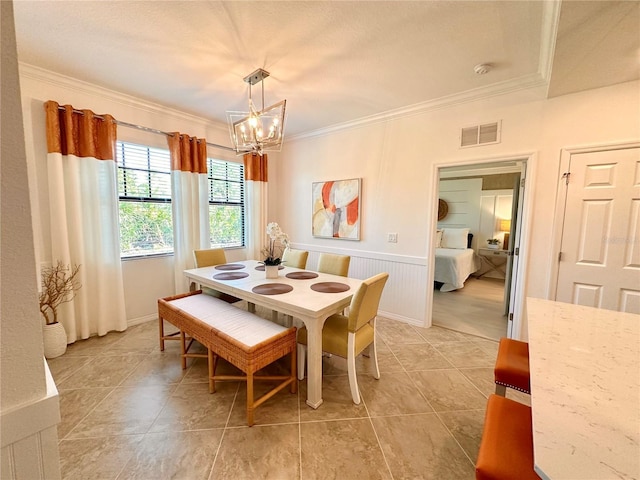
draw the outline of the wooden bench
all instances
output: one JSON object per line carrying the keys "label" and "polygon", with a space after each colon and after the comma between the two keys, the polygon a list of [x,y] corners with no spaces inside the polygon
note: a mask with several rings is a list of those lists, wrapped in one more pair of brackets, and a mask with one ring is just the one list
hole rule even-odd
{"label": "wooden bench", "polygon": [[[187,357],[204,357],[208,359],[209,391],[215,393],[215,380],[247,380],[247,422],[250,427],[254,424],[254,409],[290,384],[291,393],[297,392],[296,366],[296,327],[287,328],[235,307],[224,301],[198,291],[164,298],[158,300],[158,309],[161,349],[164,349],[163,319],[180,329],[182,369],[186,369]],[[256,372],[288,354],[291,354],[291,375],[255,375]],[[244,372],[245,376],[223,375],[215,375],[218,356],[223,358]],[[254,400],[253,380],[281,380],[275,387],[259,398]],[[188,352],[194,339],[208,349],[207,355]]]}

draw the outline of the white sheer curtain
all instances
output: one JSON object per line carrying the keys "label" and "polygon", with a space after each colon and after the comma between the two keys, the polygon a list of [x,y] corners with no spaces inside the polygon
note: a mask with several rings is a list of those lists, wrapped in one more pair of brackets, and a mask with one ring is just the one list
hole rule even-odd
{"label": "white sheer curtain", "polygon": [[210,248],[209,216],[206,141],[175,132],[168,139],[171,161],[172,203],[174,242],[174,264],[175,286],[176,293],[188,292],[189,285],[182,271],[195,267],[193,255],[193,250]]}
{"label": "white sheer curtain", "polygon": [[80,265],[80,281],[82,285],[74,299],[60,307],[59,318],[66,330],[68,344],[94,334],[103,335],[113,330],[124,331],[127,327],[120,253],[116,162],[115,157],[116,123],[110,115],[95,116],[90,110],[76,111],[69,105],[60,108],[57,102],[49,101],[45,103],[47,130],[48,158],[48,173],[52,264],[61,261],[67,265]]}
{"label": "white sheer curtain", "polygon": [[247,258],[260,260],[262,257],[262,251],[265,247],[266,232],[268,209],[268,158],[266,154],[262,155],[255,153],[244,155],[245,179],[246,186],[247,224]]}

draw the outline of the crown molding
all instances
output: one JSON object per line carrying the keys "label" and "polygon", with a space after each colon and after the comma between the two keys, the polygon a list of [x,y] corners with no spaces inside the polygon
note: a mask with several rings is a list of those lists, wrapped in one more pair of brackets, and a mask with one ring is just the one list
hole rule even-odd
{"label": "crown molding", "polygon": [[493,84],[486,87],[482,87],[439,98],[365,117],[355,120],[332,125],[328,127],[290,136],[289,140],[296,140],[322,136],[338,132],[399,118],[421,114],[431,111],[503,95],[517,91],[547,86],[547,82],[538,72],[506,81]]}
{"label": "crown molding", "polygon": [[213,120],[191,114],[166,106],[148,101],[97,85],[29,64],[19,61],[19,72],[20,76],[63,88],[106,99],[112,102],[148,113],[156,115],[169,115],[190,122],[227,131],[227,125]]}

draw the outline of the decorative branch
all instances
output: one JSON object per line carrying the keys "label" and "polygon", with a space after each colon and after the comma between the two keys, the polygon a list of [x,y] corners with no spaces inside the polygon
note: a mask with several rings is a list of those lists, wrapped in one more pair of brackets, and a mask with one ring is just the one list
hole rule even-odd
{"label": "decorative branch", "polygon": [[57,308],[62,304],[71,301],[75,297],[77,290],[82,287],[77,278],[79,273],[80,265],[74,265],[73,268],[58,261],[55,266],[44,268],[42,271],[42,290],[39,296],[40,310],[44,318],[47,325],[58,323],[57,316]]}

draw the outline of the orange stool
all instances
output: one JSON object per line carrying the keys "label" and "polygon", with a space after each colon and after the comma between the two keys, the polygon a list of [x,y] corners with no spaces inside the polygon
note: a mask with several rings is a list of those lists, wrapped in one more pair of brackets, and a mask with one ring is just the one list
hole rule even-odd
{"label": "orange stool", "polygon": [[534,470],[532,422],[531,408],[516,401],[492,394],[488,400],[482,437],[476,465],[476,480],[541,480]]}
{"label": "orange stool", "polygon": [[530,394],[530,383],[529,352],[528,343],[516,340],[501,337],[494,371],[494,375],[496,386],[495,394],[505,396],[506,388],[511,388],[525,393]]}

